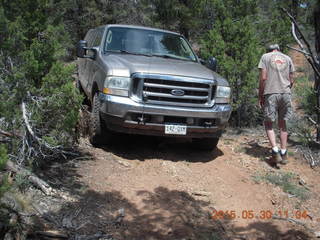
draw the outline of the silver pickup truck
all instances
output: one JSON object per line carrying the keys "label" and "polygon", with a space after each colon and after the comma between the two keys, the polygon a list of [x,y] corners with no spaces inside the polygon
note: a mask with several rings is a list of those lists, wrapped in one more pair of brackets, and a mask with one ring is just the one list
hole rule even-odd
{"label": "silver pickup truck", "polygon": [[177,33],[158,29],[126,25],[106,25],[89,30],[84,39],[79,41],[77,48],[79,78],[77,85],[91,103],[90,140],[94,146],[110,140],[110,131],[137,134],[160,136],[187,137],[192,139],[195,146],[204,149],[211,149],[215,148],[230,116],[231,111],[230,100],[230,88],[228,82],[215,72],[216,66],[216,60],[212,57],[205,62],[197,57],[184,37]]}

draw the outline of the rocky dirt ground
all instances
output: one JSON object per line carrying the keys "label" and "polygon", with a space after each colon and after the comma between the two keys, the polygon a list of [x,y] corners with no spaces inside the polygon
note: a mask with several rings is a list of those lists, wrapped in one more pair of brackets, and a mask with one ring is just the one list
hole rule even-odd
{"label": "rocky dirt ground", "polygon": [[[228,130],[219,143],[217,149],[211,152],[205,152],[193,149],[191,143],[186,140],[182,140],[122,135],[115,138],[113,144],[99,148],[93,148],[85,137],[80,139],[79,148],[82,158],[55,164],[48,168],[43,177],[56,188],[69,193],[72,197],[56,205],[51,200],[46,204],[41,198],[45,211],[45,216],[50,216],[46,229],[51,229],[53,222],[69,235],[69,239],[118,239],[135,240],[170,239],[174,240],[191,239],[207,240],[226,239],[268,240],[273,239],[314,239],[316,232],[320,231],[320,207],[319,168],[312,169],[300,155],[294,142],[290,144],[289,164],[278,168],[272,165],[269,160],[270,153],[262,128],[251,130]],[[295,173],[292,182],[301,188],[306,189],[307,199],[302,199],[267,181],[258,181],[264,175],[278,173]],[[218,215],[219,210],[230,215]]]}

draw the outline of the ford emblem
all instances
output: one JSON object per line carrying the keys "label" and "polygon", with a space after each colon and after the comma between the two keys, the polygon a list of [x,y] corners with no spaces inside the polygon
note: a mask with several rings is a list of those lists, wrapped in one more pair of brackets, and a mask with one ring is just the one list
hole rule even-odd
{"label": "ford emblem", "polygon": [[184,96],[185,95],[185,91],[180,89],[173,89],[172,91],[171,89],[171,94],[175,96]]}

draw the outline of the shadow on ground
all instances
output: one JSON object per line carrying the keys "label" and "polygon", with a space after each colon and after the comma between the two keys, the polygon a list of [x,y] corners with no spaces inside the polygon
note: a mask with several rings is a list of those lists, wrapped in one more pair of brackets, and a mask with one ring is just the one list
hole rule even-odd
{"label": "shadow on ground", "polygon": [[[289,230],[285,232],[281,231],[277,224],[276,220],[275,219],[274,223],[261,221],[254,222],[245,227],[237,227],[233,228],[233,230],[236,234],[236,235],[240,237],[245,237],[243,238],[241,239],[247,239],[246,237],[249,237],[249,239],[262,240],[308,240],[313,238],[301,228],[299,230],[296,226],[295,229],[293,229]],[[249,234],[243,234],[244,232]]]}
{"label": "shadow on ground", "polygon": [[[67,233],[70,240],[104,239],[113,240],[180,240],[184,239],[197,240],[251,239],[260,240],[287,240],[300,239],[304,240],[311,239],[306,233],[295,228],[286,232],[282,232],[275,223],[259,221],[252,223],[243,228],[235,227],[232,220],[212,220],[209,212],[213,210],[213,205],[208,202],[195,197],[184,191],[158,187],[151,191],[137,190],[136,194],[143,203],[138,206],[130,199],[123,196],[120,191],[114,190],[97,192],[91,189],[82,181],[79,172],[82,162],[86,160],[88,164],[96,159],[86,152],[79,153],[83,154],[75,159],[68,160],[64,162],[49,164],[45,170],[45,177],[54,187],[74,196],[74,200],[64,200],[60,202],[58,208],[51,208],[43,213],[42,218],[47,224],[42,224],[44,229],[59,229]],[[133,141],[128,138],[117,144],[102,148],[125,158],[145,160],[151,158],[159,158],[162,152],[164,158],[174,161],[186,160],[194,161],[197,154],[183,143],[175,143],[165,142],[164,149],[158,147],[158,143],[153,143],[147,138],[141,142],[137,140]],[[216,152],[207,153],[203,158],[213,160]],[[246,150],[252,154],[258,154],[255,146],[251,146]],[[265,152],[265,148],[258,148],[261,152]],[[44,239],[34,235],[34,239]],[[50,205],[53,201],[48,201]]]}
{"label": "shadow on ground", "polygon": [[274,162],[271,156],[270,149],[270,148],[263,146],[262,146],[256,142],[251,142],[253,143],[248,143],[244,148],[245,153],[251,156],[259,159],[262,161],[266,162],[269,166],[274,168],[278,168],[277,166]]}
{"label": "shadow on ground", "polygon": [[112,142],[100,147],[102,149],[108,152],[111,152],[116,155],[123,158],[127,159],[144,161],[150,159],[163,159],[172,161],[205,162],[212,161],[218,157],[223,155],[223,153],[219,148],[209,151],[200,150],[195,148],[192,143],[190,139],[180,138],[174,138],[156,137],[133,135],[129,135],[117,134],[112,140]]}

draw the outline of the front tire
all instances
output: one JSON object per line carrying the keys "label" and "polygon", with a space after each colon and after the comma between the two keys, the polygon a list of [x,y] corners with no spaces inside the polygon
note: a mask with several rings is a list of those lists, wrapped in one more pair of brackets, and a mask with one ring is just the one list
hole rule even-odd
{"label": "front tire", "polygon": [[90,142],[93,146],[97,146],[102,144],[102,124],[100,116],[100,101],[98,95],[98,93],[95,93],[93,98],[92,105],[90,120],[89,130],[90,136],[89,138]]}
{"label": "front tire", "polygon": [[193,144],[197,149],[209,151],[214,149],[216,148],[219,141],[219,138],[203,138],[197,139],[199,138],[195,138],[191,140]]}

